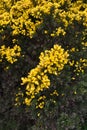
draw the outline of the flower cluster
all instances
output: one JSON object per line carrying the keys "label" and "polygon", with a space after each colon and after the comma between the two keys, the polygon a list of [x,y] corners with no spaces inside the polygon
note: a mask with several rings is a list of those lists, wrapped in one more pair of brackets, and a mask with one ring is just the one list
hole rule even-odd
{"label": "flower cluster", "polygon": [[1,63],[3,59],[5,59],[10,63],[12,64],[17,61],[17,58],[21,56],[21,50],[20,46],[16,45],[12,48],[8,47],[7,47],[4,45],[2,45],[0,49],[0,61]]}
{"label": "flower cluster", "polygon": [[58,96],[59,95],[56,89],[55,91],[54,89],[53,93],[50,93],[51,96],[55,96],[54,95]]}
{"label": "flower cluster", "polygon": [[[56,44],[53,48],[50,49],[52,50],[45,50],[45,52],[42,52],[39,58],[40,58],[40,61],[36,68],[32,69],[29,73],[27,77],[24,78],[23,76],[22,81],[22,85],[26,84],[26,92],[27,98],[25,98],[25,104],[27,105],[31,105],[32,101],[38,93],[39,93],[47,89],[49,89],[50,85],[50,80],[48,76],[48,74],[52,74],[56,75],[60,74],[61,70],[63,69],[65,64],[67,64],[68,60],[68,57],[69,55],[67,51],[65,52],[63,48],[60,48],[62,47]],[[41,108],[45,105],[44,104],[43,102],[37,107]],[[53,94],[58,96],[58,94],[55,90],[53,93]],[[41,96],[40,99],[38,100],[41,100]]]}
{"label": "flower cluster", "polygon": [[72,67],[74,67],[74,71],[76,74],[77,75],[81,74],[79,73],[84,73],[85,68],[87,68],[87,59],[83,59],[81,58],[77,61],[73,60],[69,60],[69,65]]}
{"label": "flower cluster", "polygon": [[77,60],[75,66],[76,69],[74,71],[78,73],[82,72],[83,73],[86,66],[87,68],[87,59],[84,59],[80,58],[79,63]]}
{"label": "flower cluster", "polygon": [[[79,24],[81,20],[82,22],[83,20],[83,25],[86,26],[87,26],[87,14],[86,16],[87,10],[87,4],[83,4],[82,0],[78,0],[76,4],[70,2],[72,1],[68,0],[67,1],[65,0],[60,1],[56,0],[42,0],[44,1],[39,0],[35,1],[27,0],[17,0],[17,2],[14,1],[12,4],[12,1],[6,2],[8,1],[4,0],[4,5],[2,0],[1,0],[1,11],[2,9],[0,16],[0,25],[4,25],[2,26],[9,24],[13,30],[12,33],[14,35],[20,34],[28,36],[31,38],[33,37],[36,32],[37,34],[37,29],[43,25],[44,23],[44,17],[48,16],[52,16],[55,22],[55,27],[53,28],[53,32],[50,32],[50,35],[51,37],[58,36],[61,34],[64,35],[66,34],[66,29],[71,23],[73,26],[73,21],[77,21]],[[8,9],[8,11],[3,9],[5,8],[2,6],[5,5]],[[60,7],[64,7],[63,6],[67,8],[63,11],[64,10]],[[82,7],[85,10],[81,10]],[[48,33],[49,31],[50,27],[47,31]],[[45,30],[42,31],[45,32]]]}
{"label": "flower cluster", "polygon": [[[38,0],[34,2],[30,0],[29,1],[27,0],[26,1],[20,0],[22,1],[18,1],[11,9],[10,12],[9,16],[10,15],[11,22],[11,26],[13,30],[13,35],[20,34],[18,33],[29,36],[31,39],[36,32],[37,28],[39,28],[44,22],[44,16],[48,15],[52,15],[53,14],[55,18],[56,21],[57,14],[56,13],[56,9],[58,14],[59,13],[61,13],[58,10],[59,6],[60,8],[60,3],[59,3],[55,1],[52,2],[44,0],[45,1],[40,1]],[[51,32],[50,36],[59,36],[59,34],[65,35],[65,30],[57,24],[55,30],[52,32]],[[53,10],[54,10],[54,12],[50,11]],[[26,9],[26,14],[25,12]]]}
{"label": "flower cluster", "polygon": [[45,50],[45,53],[42,52],[39,58],[40,58],[40,62],[39,65],[44,68],[45,68],[45,71],[43,72],[47,73],[48,71],[49,74],[53,74],[57,75],[64,67],[64,66],[67,62],[68,61],[67,57],[69,56],[66,50],[66,52],[63,51],[65,50],[60,47],[62,46],[55,45],[53,46],[55,47],[50,50]]}
{"label": "flower cluster", "polygon": [[[86,50],[87,50],[87,43],[86,42],[82,42],[80,46],[82,48],[79,50],[79,48],[73,47],[69,50],[69,53],[70,53],[70,59],[69,59],[69,62],[68,62],[71,68],[73,68],[73,71],[76,75],[79,75],[80,73],[84,73],[84,71],[86,70],[87,67],[87,59],[85,55],[86,54]],[[83,51],[84,52],[84,55],[81,54],[81,51]],[[76,56],[77,56],[78,53],[78,60]],[[82,45],[82,46],[81,46]],[[76,56],[75,55],[76,55]]]}

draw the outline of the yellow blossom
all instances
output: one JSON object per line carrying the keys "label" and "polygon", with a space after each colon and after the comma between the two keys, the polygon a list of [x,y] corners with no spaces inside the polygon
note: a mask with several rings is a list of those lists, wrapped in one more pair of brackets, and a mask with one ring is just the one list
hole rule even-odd
{"label": "yellow blossom", "polygon": [[4,44],[2,47],[1,45],[0,51],[0,55],[3,60],[4,56],[5,58],[8,62],[12,64],[18,60],[17,58],[21,56],[21,50],[20,46],[16,45],[12,48],[8,47],[4,47],[6,46]]}
{"label": "yellow blossom", "polygon": [[25,98],[25,104],[29,106],[31,103],[31,99],[27,98]]}
{"label": "yellow blossom", "polygon": [[[36,95],[41,92],[45,90],[45,89],[49,89],[50,85],[50,80],[48,76],[48,73],[51,74],[57,75],[61,73],[60,72],[64,67],[65,63],[66,65],[68,61],[68,56],[69,56],[68,52],[65,52],[63,48],[60,46],[56,44],[55,43],[54,47],[49,50],[44,51],[46,52],[41,52],[41,54],[39,58],[40,60],[39,64],[35,67],[37,68],[32,69],[28,74],[28,76],[24,78],[22,76],[22,85],[26,84],[27,83],[26,88],[26,92],[27,96],[29,96],[31,100],[33,96],[34,99]],[[53,95],[59,96],[58,95],[58,94],[56,90],[54,90]],[[41,104],[39,104],[39,108],[42,108],[44,106],[43,103]],[[41,96],[38,100],[38,101],[42,99],[45,99],[44,95],[42,98]],[[27,106],[28,102],[27,104],[28,100],[27,102],[28,98],[25,103]]]}

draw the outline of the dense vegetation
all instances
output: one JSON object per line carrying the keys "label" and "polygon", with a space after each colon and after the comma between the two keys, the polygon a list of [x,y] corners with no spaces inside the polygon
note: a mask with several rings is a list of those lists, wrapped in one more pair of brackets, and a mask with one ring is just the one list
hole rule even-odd
{"label": "dense vegetation", "polygon": [[86,130],[87,118],[87,54],[87,4],[86,0],[8,0],[0,0],[0,130],[82,130]]}

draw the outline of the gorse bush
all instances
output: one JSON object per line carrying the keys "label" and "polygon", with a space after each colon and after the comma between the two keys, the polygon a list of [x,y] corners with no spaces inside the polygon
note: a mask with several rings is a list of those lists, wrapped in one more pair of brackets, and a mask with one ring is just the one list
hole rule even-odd
{"label": "gorse bush", "polygon": [[87,80],[86,82],[87,74],[87,12],[87,2],[84,0],[42,0],[44,1],[38,0],[1,0],[0,3],[0,73],[1,71],[0,80],[0,130],[15,129],[19,130],[21,129],[26,130],[30,129],[55,130],[72,130],[76,129],[81,130],[81,126],[86,122],[86,113],[87,91]]}
{"label": "gorse bush", "polygon": [[[65,52],[64,51],[60,46],[56,45],[53,46],[55,47],[50,50],[51,51],[45,50],[45,53],[41,53],[40,58],[39,56],[40,60],[39,65],[38,64],[36,68],[31,70],[27,78],[22,78],[22,82],[24,82],[21,84],[26,84],[27,82],[26,93],[28,97],[29,95],[30,99],[26,98],[25,99],[25,103],[26,105],[30,105],[33,98],[35,98],[35,95],[39,93],[41,92],[39,91],[45,91],[43,90],[49,88],[50,84],[50,79],[48,78],[48,74],[51,74],[58,75],[60,72],[64,67],[64,66],[68,61],[67,56],[68,58],[68,54],[69,53]],[[57,91],[54,91],[53,94],[57,94],[55,92]],[[39,107],[42,108],[41,104]],[[43,100],[43,97],[42,98]]]}

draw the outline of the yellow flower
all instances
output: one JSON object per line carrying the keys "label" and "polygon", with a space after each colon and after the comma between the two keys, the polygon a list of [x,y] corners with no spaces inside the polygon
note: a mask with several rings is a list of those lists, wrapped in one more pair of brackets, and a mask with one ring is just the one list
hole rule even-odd
{"label": "yellow flower", "polygon": [[38,101],[43,100],[47,97],[43,95],[44,96],[40,96],[38,100]]}
{"label": "yellow flower", "polygon": [[38,113],[37,115],[39,118],[40,114],[40,113]]}
{"label": "yellow flower", "polygon": [[30,106],[31,102],[31,99],[25,98],[25,102],[24,103],[29,106]]}
{"label": "yellow flower", "polygon": [[46,30],[43,32],[46,34],[49,32]]}
{"label": "yellow flower", "polygon": [[74,47],[70,49],[71,52],[75,52],[75,48]]}
{"label": "yellow flower", "polygon": [[53,33],[51,33],[51,36],[54,37],[56,35]]}
{"label": "yellow flower", "polygon": [[41,109],[44,107],[44,102],[42,102],[37,106]]}
{"label": "yellow flower", "polygon": [[75,96],[77,93],[75,90],[74,92]]}
{"label": "yellow flower", "polygon": [[1,46],[0,53],[2,60],[5,56],[5,58],[8,62],[12,64],[17,61],[17,58],[21,56],[21,50],[20,46],[16,45],[12,48],[8,47],[4,47],[6,46],[5,45]]}
{"label": "yellow flower", "polygon": [[70,66],[73,66],[75,61],[73,60],[71,61],[69,61]]}
{"label": "yellow flower", "polygon": [[[39,58],[40,60],[39,64],[33,69],[29,72],[27,77],[23,78],[22,79],[22,83],[21,85],[27,84],[26,87],[26,93],[29,97],[29,102],[27,98],[25,101],[26,105],[30,103],[30,99],[35,98],[36,95],[41,92],[45,90],[45,89],[49,89],[50,85],[50,80],[48,76],[48,73],[51,74],[57,75],[61,73],[60,72],[64,67],[65,63],[66,65],[68,61],[68,56],[69,56],[68,52],[64,51],[64,49],[60,46],[56,44],[57,45],[53,45],[55,46],[49,50],[47,50],[44,52],[42,52]],[[42,109],[44,105],[44,103],[40,103],[38,107]],[[59,96],[57,95],[59,95],[57,91],[55,90],[54,89],[53,95]],[[45,99],[45,97],[41,97],[37,100],[40,101],[41,99]]]}

